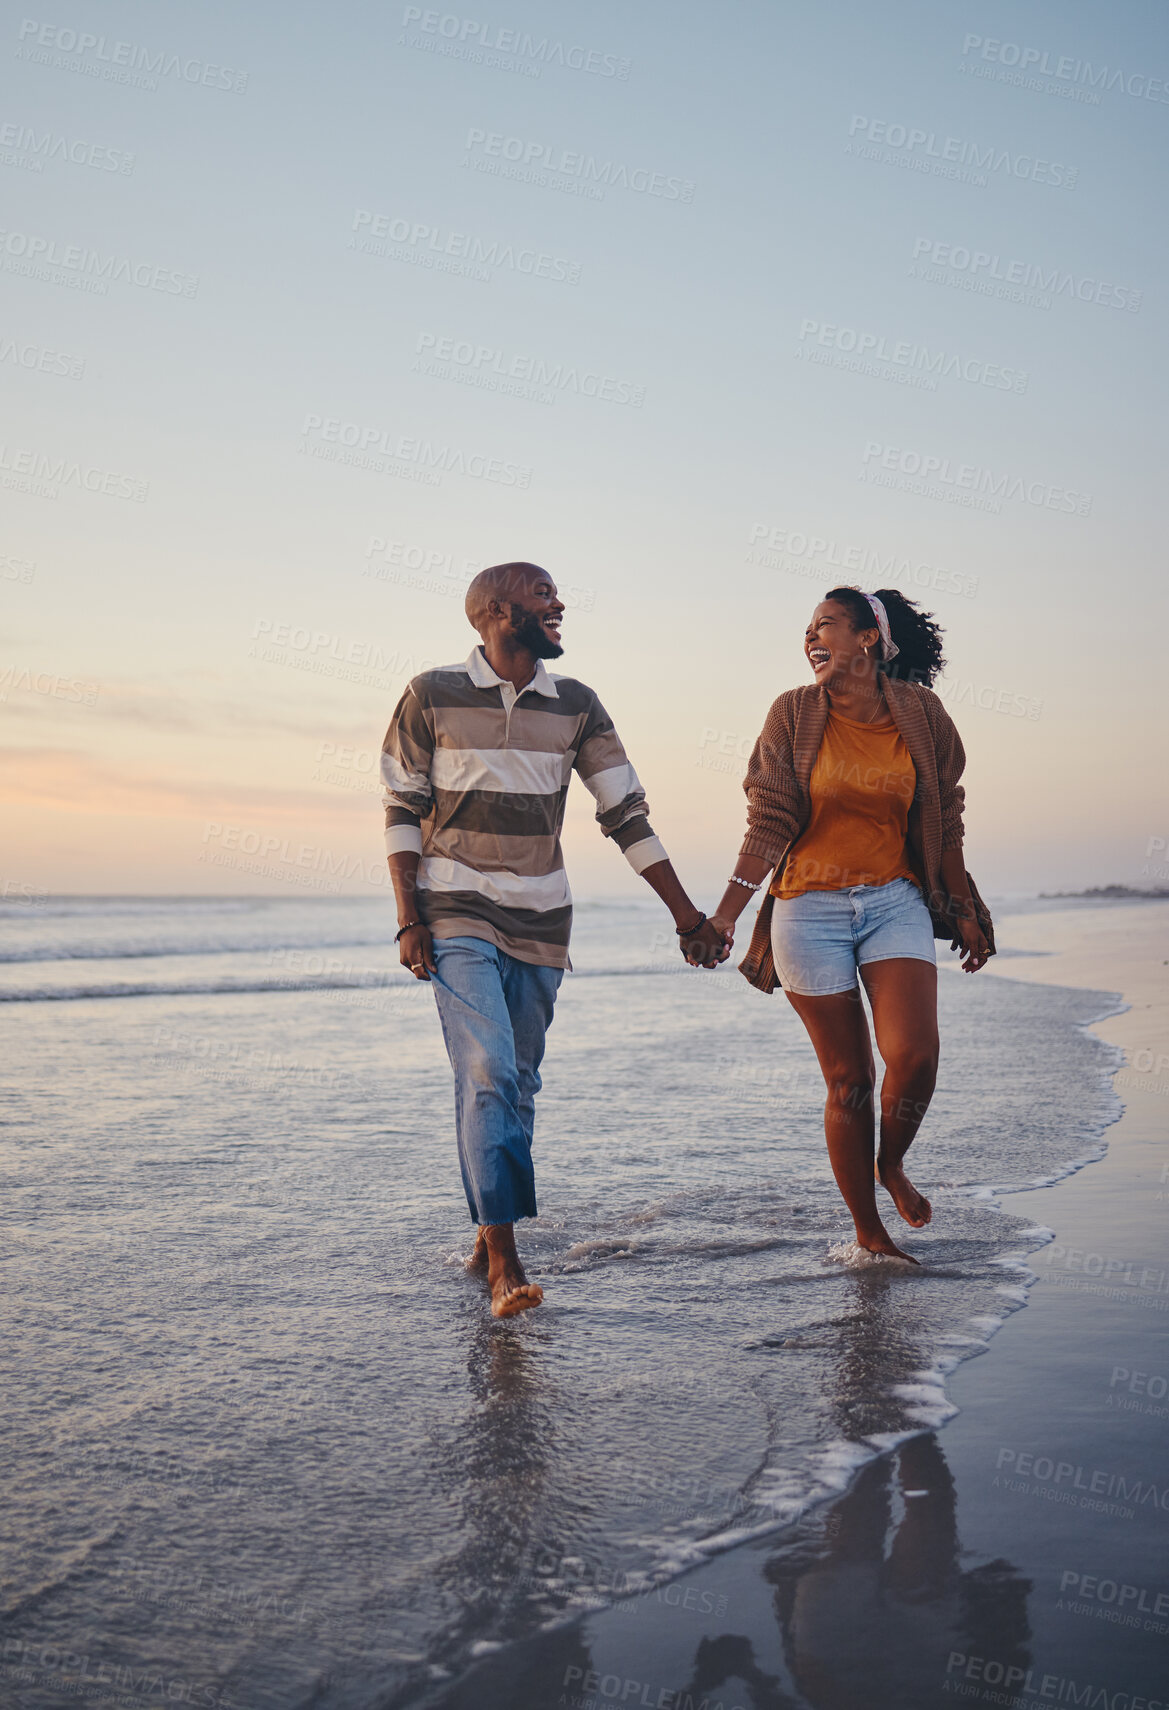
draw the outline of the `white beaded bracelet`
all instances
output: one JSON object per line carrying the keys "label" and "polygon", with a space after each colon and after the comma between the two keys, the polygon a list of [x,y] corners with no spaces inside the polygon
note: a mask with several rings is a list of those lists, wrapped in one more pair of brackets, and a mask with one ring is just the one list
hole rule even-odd
{"label": "white beaded bracelet", "polygon": [[734,883],[754,892],[761,888],[762,881],[756,884],[753,884],[735,875],[731,875],[728,879],[728,883]]}

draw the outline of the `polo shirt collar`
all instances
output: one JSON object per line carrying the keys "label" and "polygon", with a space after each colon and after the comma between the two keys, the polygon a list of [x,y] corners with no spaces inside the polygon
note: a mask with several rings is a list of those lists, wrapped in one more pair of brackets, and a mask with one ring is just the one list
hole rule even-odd
{"label": "polo shirt collar", "polygon": [[[496,673],[487,661],[481,646],[476,646],[468,657],[465,667],[471,680],[477,687],[484,688],[501,685],[507,681]],[[546,669],[543,660],[537,659],[534,677],[520,693],[533,691],[550,698],[558,698],[558,692],[553,679]]]}

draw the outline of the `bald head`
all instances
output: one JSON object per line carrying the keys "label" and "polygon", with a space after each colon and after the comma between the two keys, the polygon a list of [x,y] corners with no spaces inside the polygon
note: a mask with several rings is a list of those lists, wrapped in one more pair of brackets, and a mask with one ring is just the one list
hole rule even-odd
{"label": "bald head", "polygon": [[487,661],[502,675],[510,676],[518,689],[528,682],[537,661],[561,656],[560,623],[565,607],[549,574],[538,566],[527,562],[512,562],[483,569],[469,584],[464,605],[469,620],[479,634]]}
{"label": "bald head", "polygon": [[546,573],[538,566],[524,562],[512,562],[486,568],[477,574],[469,584],[465,601],[466,614],[471,625],[483,636],[485,623],[492,617],[491,605],[494,601],[507,612],[514,603],[525,604],[536,582],[548,580]]}

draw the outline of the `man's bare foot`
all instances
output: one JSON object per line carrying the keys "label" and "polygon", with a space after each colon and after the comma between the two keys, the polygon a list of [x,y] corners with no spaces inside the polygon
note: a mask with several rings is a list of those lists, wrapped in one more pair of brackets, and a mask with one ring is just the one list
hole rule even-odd
{"label": "man's bare foot", "polygon": [[931,1202],[912,1185],[901,1166],[883,1162],[878,1153],[876,1164],[877,1178],[890,1194],[900,1215],[911,1227],[922,1228],[932,1220]]}
{"label": "man's bare foot", "polygon": [[480,1232],[488,1253],[488,1281],[491,1292],[493,1316],[502,1318],[516,1315],[542,1303],[544,1293],[539,1285],[529,1283],[516,1250],[512,1225],[485,1226]]}
{"label": "man's bare foot", "polygon": [[478,1230],[474,1249],[469,1257],[464,1261],[466,1270],[471,1273],[476,1274],[487,1273],[489,1266],[489,1253],[484,1229],[481,1225]]}
{"label": "man's bare foot", "polygon": [[492,1315],[501,1318],[516,1315],[542,1303],[543,1291],[539,1285],[520,1282],[510,1277],[500,1277],[492,1286]]}
{"label": "man's bare foot", "polygon": [[866,1251],[903,1260],[920,1267],[920,1261],[898,1247],[882,1226],[878,1232],[870,1236],[862,1236],[858,1230],[856,1237],[857,1245]]}

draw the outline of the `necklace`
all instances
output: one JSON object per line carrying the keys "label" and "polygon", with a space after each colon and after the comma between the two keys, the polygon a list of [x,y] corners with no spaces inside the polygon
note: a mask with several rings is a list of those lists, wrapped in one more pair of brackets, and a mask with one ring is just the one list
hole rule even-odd
{"label": "necklace", "polygon": [[884,716],[888,716],[888,707],[882,694],[878,697],[879,703],[875,710],[868,717],[862,718],[849,714],[845,714],[838,709],[838,716],[851,719],[852,721],[868,725],[879,721]]}

